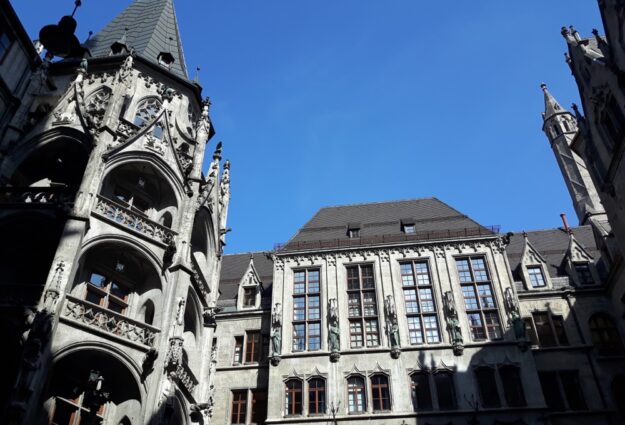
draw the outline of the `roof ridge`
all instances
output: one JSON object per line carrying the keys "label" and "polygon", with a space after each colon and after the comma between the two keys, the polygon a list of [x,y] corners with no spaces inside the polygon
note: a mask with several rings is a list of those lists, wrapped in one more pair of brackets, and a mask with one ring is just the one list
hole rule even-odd
{"label": "roof ridge", "polygon": [[272,250],[261,250],[259,251],[250,251],[235,253],[224,254],[223,256],[225,257],[228,256],[240,255],[259,254],[264,254],[271,253],[274,251]]}
{"label": "roof ridge", "polygon": [[[530,233],[547,232],[545,231],[559,230],[563,232],[564,233],[566,233],[563,227],[554,227],[552,228],[545,228],[541,229],[531,230],[511,231],[515,235],[522,235],[524,232],[529,234]],[[586,225],[571,226],[569,227],[571,230],[580,229],[584,229],[588,228],[592,229],[591,225],[586,224]]]}
{"label": "roof ridge", "polygon": [[410,202],[426,200],[436,200],[442,202],[435,197],[431,197],[413,198],[392,200],[386,201],[381,201],[367,202],[357,203],[338,205],[332,205],[324,206],[320,207],[316,214],[320,211],[324,209],[345,207],[358,206],[372,205],[383,204],[395,203],[404,202]]}

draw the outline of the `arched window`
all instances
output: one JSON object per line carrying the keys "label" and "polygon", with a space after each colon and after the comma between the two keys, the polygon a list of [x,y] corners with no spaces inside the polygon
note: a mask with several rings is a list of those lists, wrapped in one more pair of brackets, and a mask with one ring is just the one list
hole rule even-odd
{"label": "arched window", "polygon": [[366,411],[366,399],[365,382],[363,377],[357,376],[353,376],[347,379],[348,395],[348,413],[361,413]]}
{"label": "arched window", "polygon": [[313,378],[308,381],[308,414],[313,415],[323,414],[326,412],[325,401],[325,380],[322,378]]}
{"label": "arched window", "polygon": [[370,378],[371,382],[371,386],[373,407],[373,412],[390,411],[391,409],[391,405],[389,385],[388,376],[381,374],[377,374]]}
{"label": "arched window", "polygon": [[411,375],[411,392],[414,411],[426,411],[432,409],[432,399],[429,378],[429,373],[425,372],[416,372]]}
{"label": "arched window", "polygon": [[497,387],[494,368],[485,366],[474,369],[474,371],[483,407],[499,407],[501,405]]}
{"label": "arched window", "polygon": [[[133,123],[139,127],[143,127],[156,118],[161,110],[162,106],[159,100],[155,98],[148,98],[138,104],[137,109]],[[152,135],[158,139],[162,139],[163,135],[163,125],[159,122],[153,128]]]}
{"label": "arched window", "polygon": [[507,405],[510,407],[518,407],[526,405],[520,371],[519,367],[512,365],[506,365],[499,368],[499,372],[503,386],[504,393]]}
{"label": "arched window", "polygon": [[615,324],[611,318],[608,315],[599,313],[590,318],[589,323],[590,330],[593,343],[601,355],[611,355],[623,353],[623,344]]}
{"label": "arched window", "polygon": [[294,416],[302,414],[302,396],[303,398],[302,389],[302,381],[298,379],[291,379],[285,382],[285,410],[287,416]]}

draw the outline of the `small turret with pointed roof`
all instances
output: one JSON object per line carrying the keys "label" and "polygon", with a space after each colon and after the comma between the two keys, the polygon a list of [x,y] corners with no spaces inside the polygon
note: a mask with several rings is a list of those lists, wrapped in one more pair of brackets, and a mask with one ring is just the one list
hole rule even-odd
{"label": "small turret with pointed roof", "polygon": [[87,45],[93,57],[108,56],[112,54],[122,53],[120,47],[128,50],[133,49],[136,54],[150,61],[161,65],[178,76],[186,79],[188,78],[179,29],[173,3],[173,0],[133,0],[135,1],[116,17],[90,40]]}
{"label": "small turret with pointed roof", "polygon": [[543,118],[545,121],[557,114],[568,113],[559,103],[553,96],[549,91],[546,84],[542,82],[541,87],[544,95],[545,111],[543,114]]}

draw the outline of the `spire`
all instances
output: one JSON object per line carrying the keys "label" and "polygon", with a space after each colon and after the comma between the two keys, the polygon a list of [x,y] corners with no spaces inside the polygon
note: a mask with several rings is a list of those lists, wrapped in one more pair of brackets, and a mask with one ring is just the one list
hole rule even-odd
{"label": "spire", "polygon": [[128,7],[92,38],[86,45],[90,50],[93,57],[109,56],[114,45],[122,44],[133,49],[137,55],[155,63],[162,65],[180,77],[187,78],[187,72],[179,29],[173,4],[173,0],[134,0],[132,4]]}
{"label": "spire", "polygon": [[545,111],[543,114],[543,118],[545,121],[557,114],[561,113],[565,113],[567,112],[558,102],[547,89],[547,85],[545,83],[541,83],[541,89],[543,90],[545,106]]}

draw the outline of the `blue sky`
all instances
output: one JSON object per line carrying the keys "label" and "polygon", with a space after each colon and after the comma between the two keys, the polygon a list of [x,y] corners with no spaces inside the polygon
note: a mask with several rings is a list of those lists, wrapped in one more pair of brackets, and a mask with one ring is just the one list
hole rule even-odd
{"label": "blue sky", "polygon": [[[501,225],[503,232],[559,227],[561,211],[576,220],[566,188],[546,138],[541,131],[543,102],[539,84],[544,81],[565,107],[579,100],[576,86],[562,57],[567,47],[560,33],[560,26],[573,24],[585,36],[601,24],[596,2],[585,0],[528,0],[517,2],[496,0],[427,2],[411,0],[252,0],[208,1],[176,0],[176,6],[188,68],[201,67],[201,83],[213,102],[211,114],[217,133],[207,149],[211,153],[217,140],[224,140],[224,156],[232,161],[232,196],[227,253],[271,249],[275,243],[286,241],[322,206],[435,196],[485,225]],[[13,4],[33,39],[44,24],[54,23],[73,8],[72,0],[13,0]],[[84,40],[89,30],[96,32],[129,4],[130,0],[84,0],[78,15],[78,37]]]}

